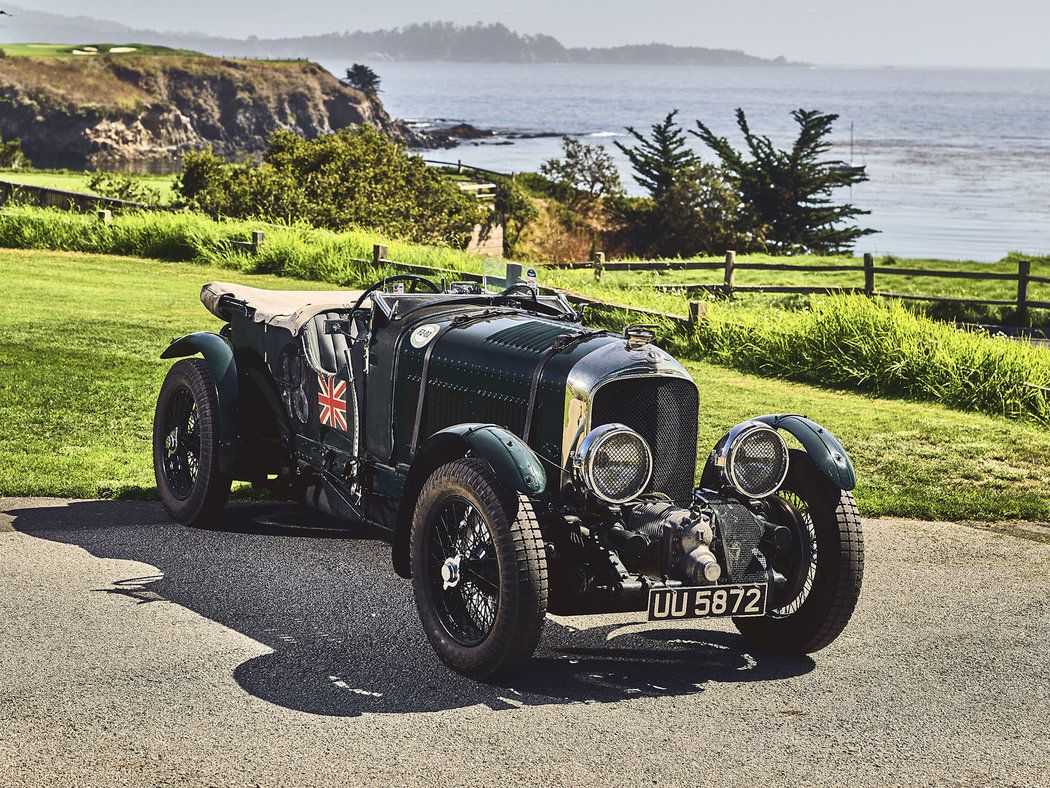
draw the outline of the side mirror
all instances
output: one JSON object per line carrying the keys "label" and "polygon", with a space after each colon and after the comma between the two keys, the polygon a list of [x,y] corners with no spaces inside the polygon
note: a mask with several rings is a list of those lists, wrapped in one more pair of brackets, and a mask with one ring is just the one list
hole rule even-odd
{"label": "side mirror", "polygon": [[343,334],[341,335],[351,336],[351,321],[348,319],[325,319],[322,332],[327,335]]}

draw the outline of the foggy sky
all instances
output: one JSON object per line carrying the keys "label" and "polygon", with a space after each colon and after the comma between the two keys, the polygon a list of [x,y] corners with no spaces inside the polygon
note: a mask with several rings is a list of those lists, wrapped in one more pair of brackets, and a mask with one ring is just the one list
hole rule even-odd
{"label": "foggy sky", "polygon": [[568,46],[606,46],[655,42],[745,50],[750,54],[816,63],[887,65],[1027,67],[1050,68],[1050,2],[1046,0],[999,0],[977,4],[971,0],[658,0],[534,0],[512,3],[489,0],[391,0],[379,3],[356,0],[182,0],[176,3],[142,0],[17,0],[16,5],[29,6],[36,10],[114,20],[135,28],[200,32],[233,37],[278,37],[362,29],[368,30],[433,20],[501,22],[522,33],[549,33]]}

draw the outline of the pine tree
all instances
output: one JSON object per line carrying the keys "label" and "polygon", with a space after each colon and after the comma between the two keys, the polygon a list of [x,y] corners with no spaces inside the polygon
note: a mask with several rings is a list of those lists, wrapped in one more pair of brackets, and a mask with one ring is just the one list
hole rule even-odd
{"label": "pine tree", "polygon": [[677,109],[669,113],[662,123],[651,125],[651,137],[646,137],[630,126],[625,129],[636,141],[637,145],[631,146],[615,141],[615,145],[629,160],[634,170],[634,179],[657,201],[664,197],[673,187],[679,175],[689,167],[699,163],[699,158],[689,147],[684,132],[675,121]]}
{"label": "pine tree", "polygon": [[355,63],[345,71],[346,77],[342,80],[343,84],[361,91],[368,95],[373,96],[379,92],[380,78],[373,69],[364,64]]}
{"label": "pine tree", "polygon": [[800,129],[791,149],[777,149],[768,138],[752,133],[742,108],[736,111],[737,124],[744,137],[749,158],[745,158],[723,137],[718,137],[698,119],[696,131],[689,130],[714,151],[746,207],[753,225],[766,227],[765,241],[772,252],[834,254],[850,251],[858,239],[877,231],[857,226],[852,220],[870,213],[849,203],[836,203],[832,197],[835,190],[869,180],[862,167],[853,167],[843,161],[823,158],[830,148],[829,135],[839,115],[798,108],[792,114]]}

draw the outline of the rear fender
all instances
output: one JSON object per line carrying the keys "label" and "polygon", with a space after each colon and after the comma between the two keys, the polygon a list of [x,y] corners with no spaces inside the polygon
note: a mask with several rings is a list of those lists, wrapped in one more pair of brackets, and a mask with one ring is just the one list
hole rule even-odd
{"label": "rear fender", "polygon": [[201,355],[215,382],[219,414],[219,459],[221,471],[233,475],[238,462],[239,426],[239,401],[240,397],[237,368],[232,348],[225,338],[209,332],[197,332],[175,339],[161,354],[161,358],[169,359]]}
{"label": "rear fender", "polygon": [[506,487],[529,496],[540,496],[547,488],[546,474],[540,460],[521,438],[500,426],[489,424],[468,423],[450,427],[433,434],[417,451],[407,477],[400,501],[393,539],[393,567],[399,575],[406,578],[411,576],[409,546],[412,519],[418,495],[429,476],[439,467],[469,454],[483,458],[490,464],[495,474]]}

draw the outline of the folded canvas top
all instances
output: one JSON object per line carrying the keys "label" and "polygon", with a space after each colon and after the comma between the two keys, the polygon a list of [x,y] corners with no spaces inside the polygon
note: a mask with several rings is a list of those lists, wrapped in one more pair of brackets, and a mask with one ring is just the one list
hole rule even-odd
{"label": "folded canvas top", "polygon": [[357,290],[322,291],[318,290],[294,291],[270,290],[223,282],[209,282],[202,287],[201,301],[211,313],[226,321],[227,317],[220,309],[220,300],[224,295],[228,295],[247,304],[254,309],[253,320],[289,330],[296,333],[315,316],[322,312],[352,308],[363,291]]}

